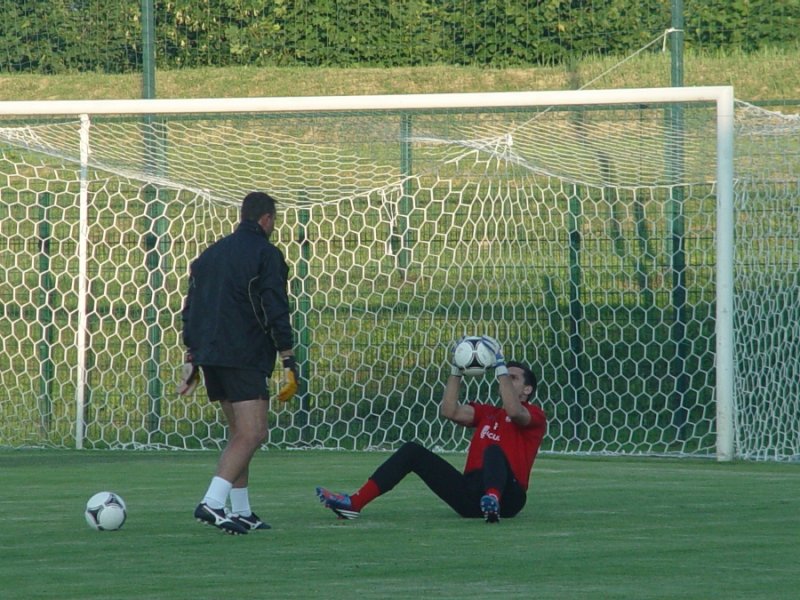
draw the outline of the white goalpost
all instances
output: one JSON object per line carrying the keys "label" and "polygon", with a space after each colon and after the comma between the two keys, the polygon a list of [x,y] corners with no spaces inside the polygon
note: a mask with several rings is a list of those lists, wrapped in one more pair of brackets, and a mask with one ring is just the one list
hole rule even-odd
{"label": "white goalpost", "polygon": [[[0,225],[4,236],[0,380],[0,446],[50,445],[82,448],[217,448],[225,434],[214,409],[201,396],[184,400],[173,393],[181,356],[179,313],[189,263],[204,247],[236,226],[240,198],[253,189],[269,190],[279,201],[280,219],[274,240],[289,260],[303,388],[292,405],[272,407],[271,446],[387,449],[411,438],[447,451],[464,449],[466,437],[437,420],[436,405],[443,383],[448,343],[459,335],[485,332],[499,337],[509,357],[530,363],[541,379],[537,397],[552,419],[543,452],[711,456],[785,459],[800,455],[798,436],[784,430],[772,447],[758,427],[774,418],[740,406],[738,350],[747,346],[737,333],[737,198],[758,194],[759,185],[741,184],[733,151],[738,119],[730,86],[545,92],[281,98],[0,102]],[[492,380],[473,379],[467,393],[476,397],[492,393]],[[743,153],[759,152],[752,137]]]}

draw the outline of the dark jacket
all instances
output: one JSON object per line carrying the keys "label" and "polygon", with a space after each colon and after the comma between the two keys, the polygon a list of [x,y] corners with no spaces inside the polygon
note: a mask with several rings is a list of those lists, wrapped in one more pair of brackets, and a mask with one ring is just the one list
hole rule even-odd
{"label": "dark jacket", "polygon": [[267,238],[257,222],[242,221],[234,232],[211,245],[191,264],[189,286],[182,313],[184,343],[192,355],[195,364],[253,369],[270,374],[274,368],[277,351],[290,349],[294,346],[287,290],[288,267],[282,254]]}

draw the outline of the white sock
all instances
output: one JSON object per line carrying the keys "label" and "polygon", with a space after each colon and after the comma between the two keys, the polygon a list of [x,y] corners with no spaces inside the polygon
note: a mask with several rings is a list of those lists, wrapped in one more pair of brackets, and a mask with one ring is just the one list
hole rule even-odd
{"label": "white sock", "polygon": [[231,512],[238,514],[245,517],[250,516],[252,513],[249,500],[248,487],[244,487],[242,488],[232,488],[229,494],[231,502]]}
{"label": "white sock", "polygon": [[224,507],[232,487],[232,483],[225,480],[218,476],[214,476],[203,499],[203,503],[214,509],[219,509]]}

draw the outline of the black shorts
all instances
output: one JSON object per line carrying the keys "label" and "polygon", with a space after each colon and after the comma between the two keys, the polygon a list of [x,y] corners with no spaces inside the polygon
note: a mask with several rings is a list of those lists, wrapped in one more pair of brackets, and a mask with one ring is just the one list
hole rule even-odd
{"label": "black shorts", "polygon": [[269,400],[269,395],[267,374],[259,371],[229,367],[210,366],[202,365],[205,386],[209,400],[214,401],[228,401],[233,402],[258,399]]}

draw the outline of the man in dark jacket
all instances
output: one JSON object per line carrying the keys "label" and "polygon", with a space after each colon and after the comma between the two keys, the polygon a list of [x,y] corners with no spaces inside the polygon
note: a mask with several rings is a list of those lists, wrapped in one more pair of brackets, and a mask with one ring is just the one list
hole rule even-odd
{"label": "man in dark jacket", "polygon": [[[249,461],[267,437],[268,380],[274,369],[277,353],[281,356],[284,372],[284,385],[278,395],[278,400],[287,401],[296,392],[298,379],[293,350],[293,335],[287,289],[288,268],[283,255],[268,239],[274,230],[276,213],[275,200],[266,193],[252,192],[244,198],[241,209],[241,221],[235,231],[207,248],[191,265],[188,291],[182,312],[183,340],[187,348],[187,369],[178,393],[187,394],[193,390],[201,368],[209,400],[220,404],[229,426],[229,439],[204,498],[194,511],[195,518],[231,534],[244,534],[251,530],[270,528],[251,511],[248,491]],[[231,506],[226,510],[228,498]]]}

